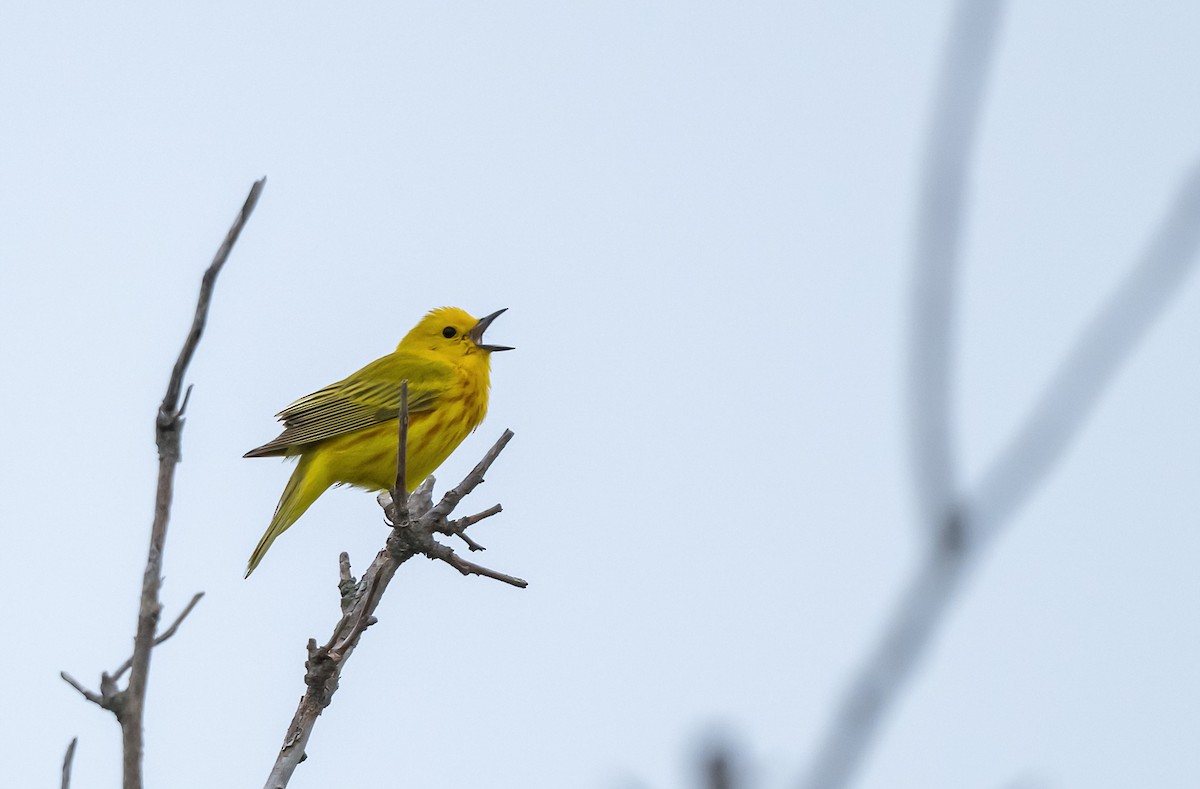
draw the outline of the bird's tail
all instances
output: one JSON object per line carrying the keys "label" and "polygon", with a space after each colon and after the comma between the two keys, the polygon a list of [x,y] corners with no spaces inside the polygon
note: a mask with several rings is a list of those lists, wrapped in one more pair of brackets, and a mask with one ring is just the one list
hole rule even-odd
{"label": "bird's tail", "polygon": [[249,576],[256,568],[275,539],[299,519],[309,507],[331,484],[314,466],[312,456],[301,457],[282,494],[271,522],[250,557],[245,577]]}

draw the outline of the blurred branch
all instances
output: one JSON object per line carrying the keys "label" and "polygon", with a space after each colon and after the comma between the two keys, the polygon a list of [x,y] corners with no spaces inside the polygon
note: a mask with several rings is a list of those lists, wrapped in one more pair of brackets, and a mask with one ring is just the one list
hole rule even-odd
{"label": "blurred branch", "polygon": [[179,461],[181,436],[190,387],[179,402],[185,373],[202,336],[217,277],[255,207],[265,183],[265,177],[254,183],[242,207],[203,277],[192,324],[172,371],[165,394],[156,416],[156,440],[159,462],[153,523],[139,606],[133,653],[128,663],[130,677],[124,690],[116,688],[116,680],[126,669],[125,665],[114,675],[102,674],[100,694],[89,691],[64,672],[62,677],[89,700],[113,712],[122,728],[123,763],[123,789],[142,789],[142,771],[144,723],[144,705],[151,655],[154,646],[172,635],[178,625],[199,599],[198,594],[171,627],[163,635],[156,634],[162,607],[159,601],[163,555],[172,499],[175,468]]}
{"label": "blurred branch", "polygon": [[703,765],[703,789],[736,789],[738,784],[734,781],[731,748],[719,745],[714,747],[704,756]]}
{"label": "blurred branch", "polygon": [[61,789],[69,789],[73,760],[77,745],[78,737],[73,737],[64,756],[61,775]]}
{"label": "blurred branch", "polygon": [[886,716],[930,644],[965,577],[994,537],[1049,473],[1076,435],[1108,384],[1194,266],[1200,242],[1200,164],[1192,167],[1157,233],[1133,269],[1077,339],[1023,423],[972,493],[959,492],[952,442],[951,369],[954,288],[968,165],[1001,8],[998,0],[962,3],[956,13],[928,144],[917,235],[909,381],[912,416],[912,444],[921,520],[929,526],[925,552],[876,644],[843,695],[802,785],[808,789],[839,789],[851,783]]}
{"label": "blurred branch", "polygon": [[[305,680],[306,689],[290,724],[283,744],[266,782],[266,789],[284,789],[299,764],[306,757],[305,750],[318,716],[330,704],[339,684],[341,671],[366,629],[377,621],[373,614],[400,564],[419,554],[446,562],[464,574],[484,575],[524,589],[526,581],[462,560],[451,549],[432,538],[435,533],[448,533],[447,517],[462,498],[484,481],[484,475],[513,436],[512,431],[506,430],[498,440],[459,485],[447,492],[435,507],[431,495],[434,478],[429,476],[411,495],[405,491],[404,477],[398,468],[396,488],[377,497],[392,527],[384,547],[357,583],[351,574],[348,555],[343,552],[339,558],[339,588],[342,615],[325,644],[319,647],[314,638],[308,641]],[[487,516],[482,513],[453,522],[458,534],[468,525]],[[407,440],[405,420],[399,420],[400,446]],[[407,389],[402,387],[401,414],[407,411]]]}
{"label": "blurred branch", "polygon": [[1020,428],[984,474],[970,505],[971,522],[977,539],[992,537],[1028,498],[1073,441],[1113,377],[1130,356],[1151,325],[1163,314],[1170,300],[1194,268],[1200,243],[1200,160],[1186,174],[1164,219],[1132,270],[1087,325],[1053,375]]}
{"label": "blurred branch", "polygon": [[810,789],[836,789],[848,785],[861,763],[891,705],[912,672],[957,585],[965,556],[961,516],[954,504],[957,488],[951,426],[951,362],[954,289],[969,166],[1002,9],[1001,0],[964,0],[956,7],[944,56],[925,155],[917,224],[909,377],[909,394],[912,426],[911,441],[920,517],[930,525],[931,550],[901,599],[882,636],[841,699],[802,785]]}
{"label": "blurred branch", "polygon": [[963,577],[969,555],[960,545],[943,542],[926,553],[895,606],[877,642],[845,691],[826,731],[811,768],[802,785],[806,789],[838,789],[848,786],[864,759],[892,704],[900,694],[936,630]]}
{"label": "blurred branch", "polygon": [[956,495],[957,485],[952,424],[954,410],[951,405],[953,333],[955,313],[954,296],[968,190],[969,167],[973,151],[1002,8],[1001,0],[963,0],[956,9],[947,43],[925,154],[916,225],[909,356],[908,392],[911,430],[910,443],[915,471],[919,513],[927,523],[939,522]]}

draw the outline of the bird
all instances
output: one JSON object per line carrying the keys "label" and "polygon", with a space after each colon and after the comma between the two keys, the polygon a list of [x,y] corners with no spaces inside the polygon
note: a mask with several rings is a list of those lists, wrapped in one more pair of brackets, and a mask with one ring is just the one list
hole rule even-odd
{"label": "bird", "polygon": [[477,320],[461,308],[443,307],[429,311],[403,338],[393,352],[374,361],[344,379],[301,398],[276,415],[285,427],[277,438],[246,453],[243,457],[299,457],[268,527],[249,558],[245,578],[250,576],[276,538],[296,522],[316,499],[332,486],[345,484],[370,490],[392,489],[397,479],[398,427],[401,382],[407,381],[409,421],[404,485],[409,493],[435,470],[484,419],[488,406],[491,354],[513,348],[483,343],[483,333],[507,307]]}

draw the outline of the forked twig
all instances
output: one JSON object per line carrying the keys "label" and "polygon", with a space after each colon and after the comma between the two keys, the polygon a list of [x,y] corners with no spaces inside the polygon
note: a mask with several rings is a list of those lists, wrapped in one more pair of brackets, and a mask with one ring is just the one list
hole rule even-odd
{"label": "forked twig", "polygon": [[482,551],[486,549],[465,533],[466,528],[480,521],[493,516],[502,512],[502,505],[498,504],[486,510],[470,516],[466,516],[447,523],[437,529],[438,533],[459,537],[468,547],[472,551]]}
{"label": "forked twig", "polygon": [[958,7],[941,75],[941,87],[928,142],[918,232],[909,378],[913,433],[911,439],[926,550],[877,642],[849,684],[833,714],[802,786],[808,789],[841,789],[849,785],[888,713],[940,627],[960,585],[995,536],[1046,475],[1075,435],[1116,369],[1129,357],[1136,343],[1194,265],[1200,241],[1200,165],[1190,170],[1160,229],[1128,278],[1097,314],[1072,349],[1005,450],[994,461],[974,492],[959,490],[952,438],[951,365],[954,285],[966,190],[966,174],[1001,9],[1000,0],[965,0]]}
{"label": "forked twig", "polygon": [[[153,645],[158,646],[173,636],[183,621],[203,597],[205,593],[201,591],[196,593],[170,626],[155,638]],[[132,665],[133,660],[132,655],[111,675],[113,679],[119,679]]]}

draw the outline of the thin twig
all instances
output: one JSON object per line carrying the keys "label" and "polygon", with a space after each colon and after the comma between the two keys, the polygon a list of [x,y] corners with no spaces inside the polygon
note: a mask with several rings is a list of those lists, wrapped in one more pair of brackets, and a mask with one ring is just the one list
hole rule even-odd
{"label": "thin twig", "polygon": [[157,646],[164,642],[173,636],[181,623],[187,616],[204,595],[203,591],[196,593],[169,628],[156,637],[153,645]]}
{"label": "thin twig", "polygon": [[[330,703],[340,681],[340,673],[366,629],[376,622],[375,611],[385,590],[401,564],[419,553],[444,561],[465,574],[477,574],[520,587],[527,586],[525,581],[463,560],[447,547],[435,541],[431,535],[447,527],[446,518],[460,499],[483,481],[483,476],[513,435],[507,429],[480,462],[454,490],[456,498],[447,493],[437,507],[431,505],[432,476],[420,484],[410,496],[401,496],[403,481],[392,491],[379,493],[378,500],[392,524],[386,543],[347,598],[348,558],[343,559],[340,569],[343,613],[329,638],[322,647],[310,638],[305,677],[306,690],[290,723],[278,756],[265,785],[267,789],[284,789],[305,754],[305,749],[320,714]],[[406,425],[399,426],[401,442],[406,438]],[[407,514],[403,510],[403,498],[408,503]],[[486,517],[485,513],[463,519]]]}
{"label": "thin twig", "polygon": [[459,537],[468,547],[473,552],[487,550],[464,531],[470,526],[482,520],[498,514],[502,512],[501,504],[497,504],[490,508],[474,515],[463,517],[447,523],[437,529],[438,533]]}
{"label": "thin twig", "polygon": [[64,671],[60,671],[60,677],[72,687],[78,691],[85,699],[105,709],[110,709],[110,704],[104,697],[88,689],[72,676],[68,673]]}
{"label": "thin twig", "polygon": [[440,520],[444,520],[463,498],[484,481],[484,474],[514,435],[511,431],[506,429],[499,439],[465,478],[456,486],[444,494],[442,499],[427,515]]}
{"label": "thin twig", "polygon": [[941,71],[936,102],[925,149],[914,253],[908,383],[910,414],[910,444],[915,472],[920,517],[925,524],[939,523],[957,490],[951,395],[955,304],[954,295],[968,194],[968,171],[976,140],[988,73],[994,54],[999,19],[1003,9],[1002,0],[964,0],[956,7]]}
{"label": "thin twig", "polygon": [[62,765],[61,784],[61,789],[69,789],[71,774],[73,760],[78,742],[78,737],[73,737],[66,751]]}
{"label": "thin twig", "polygon": [[955,506],[958,485],[952,436],[951,363],[954,292],[967,190],[967,172],[973,149],[1002,7],[1002,0],[962,0],[955,11],[943,61],[926,151],[917,223],[908,386],[911,414],[911,437],[920,521],[928,527],[929,553],[897,607],[878,642],[842,696],[802,784],[807,789],[840,789],[849,785],[897,696],[905,685],[937,625],[954,588],[969,548],[965,546],[962,515]]}
{"label": "thin twig", "polygon": [[[172,624],[162,633],[155,638],[153,645],[156,647],[172,637],[180,625],[204,595],[202,591],[194,595]],[[132,655],[111,675],[112,679],[119,679],[132,665],[133,660]]]}
{"label": "thin twig", "polygon": [[972,525],[980,539],[990,538],[1027,500],[1080,431],[1107,386],[1175,295],[1197,264],[1200,241],[1200,160],[1188,170],[1160,225],[1133,268],[1084,329],[1009,442],[986,471],[969,505]]}
{"label": "thin twig", "polygon": [[437,551],[435,555],[426,554],[433,558],[441,560],[449,564],[464,575],[477,575],[494,579],[519,588],[526,588],[529,584],[525,580],[499,572],[472,562],[459,556],[447,546],[441,545],[445,552]]}
{"label": "thin twig", "polygon": [[161,609],[159,601],[163,555],[173,493],[175,469],[179,459],[183,421],[177,405],[185,373],[203,334],[216,280],[257,203],[265,182],[265,177],[255,183],[202,279],[193,322],[172,372],[156,421],[156,438],[159,454],[159,469],[154,518],[146,567],[144,573],[132,662],[121,723],[123,736],[123,789],[141,789],[144,727],[144,704],[151,656]]}
{"label": "thin twig", "polygon": [[958,550],[927,552],[886,621],[884,631],[844,693],[819,749],[812,770],[801,785],[809,789],[834,789],[850,785],[854,772],[864,759],[873,739],[889,710],[914,670],[963,578],[969,553]]}
{"label": "thin twig", "polygon": [[454,532],[454,536],[456,536],[466,544],[469,550],[473,552],[485,551],[487,549],[463,531],[459,530]]}
{"label": "thin twig", "polygon": [[503,510],[501,504],[496,504],[486,510],[476,514],[459,518],[449,523],[453,534],[458,534],[463,530],[472,525],[480,521],[501,513]]}
{"label": "thin twig", "polygon": [[163,404],[165,412],[171,413],[177,401],[185,372],[195,352],[204,329],[216,279],[256,206],[266,181],[264,177],[254,183],[242,207],[227,233],[202,279],[201,288],[192,325],[172,372]]}
{"label": "thin twig", "polygon": [[407,479],[407,456],[409,419],[408,396],[408,379],[401,381],[399,395],[398,434],[397,469],[395,483],[392,493],[392,497],[395,516],[394,526],[405,527],[409,518]]}
{"label": "thin twig", "polygon": [[[122,728],[123,789],[141,789],[144,727],[144,705],[152,650],[156,644],[169,637],[199,598],[195,597],[175,624],[160,636],[157,631],[161,610],[159,596],[162,580],[163,555],[173,493],[175,470],[180,458],[181,433],[189,397],[179,402],[185,374],[203,333],[217,277],[255,207],[265,183],[265,177],[254,183],[242,207],[203,276],[191,327],[172,370],[164,396],[156,416],[156,438],[159,460],[153,521],[139,604],[133,654],[128,664],[129,678],[125,690],[116,690],[116,676],[102,674],[101,694],[91,693],[64,674],[64,678],[87,698],[114,712]],[[127,669],[123,666],[118,676]]]}

